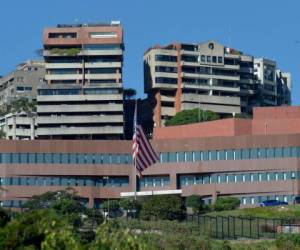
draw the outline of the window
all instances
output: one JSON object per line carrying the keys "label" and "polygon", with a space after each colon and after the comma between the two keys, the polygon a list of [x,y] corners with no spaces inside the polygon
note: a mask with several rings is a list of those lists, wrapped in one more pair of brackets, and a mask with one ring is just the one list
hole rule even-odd
{"label": "window", "polygon": [[218,57],[218,63],[223,63],[223,58],[222,57]]}
{"label": "window", "polygon": [[117,33],[115,32],[90,32],[89,35],[90,38],[96,38],[94,39],[103,38],[115,38],[117,37]]}
{"label": "window", "polygon": [[211,62],[211,56],[207,56],[207,62]]}
{"label": "window", "polygon": [[217,57],[215,56],[212,57],[212,62],[215,63],[217,63]]}
{"label": "window", "polygon": [[243,197],[242,200],[242,204],[245,205],[246,205],[247,201],[245,197]]}
{"label": "window", "polygon": [[205,62],[205,55],[201,55],[201,62]]}
{"label": "window", "polygon": [[285,172],[283,172],[283,180],[287,180],[287,173]]}
{"label": "window", "polygon": [[52,39],[55,38],[77,38],[77,33],[73,32],[72,33],[70,32],[68,33],[50,33],[48,34],[48,38]]}
{"label": "window", "polygon": [[242,182],[245,182],[246,181],[246,177],[245,174],[242,174]]}

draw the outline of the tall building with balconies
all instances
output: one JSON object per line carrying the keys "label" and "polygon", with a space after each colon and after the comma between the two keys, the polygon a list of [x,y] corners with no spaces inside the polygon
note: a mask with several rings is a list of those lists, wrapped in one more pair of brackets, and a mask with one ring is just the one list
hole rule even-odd
{"label": "tall building with balconies", "polygon": [[0,78],[0,106],[10,105],[14,100],[21,98],[25,98],[31,101],[36,100],[37,92],[37,88],[38,84],[44,81],[45,73],[44,62],[38,61],[29,60],[23,63],[22,63],[17,66],[16,70]]}
{"label": "tall building with balconies", "polygon": [[205,110],[211,110],[218,113],[222,116],[241,114],[251,114],[254,106],[264,106],[258,100],[260,88],[254,72],[254,57],[250,55],[246,55],[240,51],[222,45],[214,41],[210,41],[198,44],[173,44],[163,47],[158,46],[151,48],[144,53],[144,87],[145,91],[148,95],[149,102],[153,104],[154,118],[153,116],[154,126],[159,127],[164,126],[164,122],[174,116],[177,112],[188,109],[199,108]]}
{"label": "tall building with balconies", "polygon": [[112,22],[109,24],[91,24],[59,25],[55,28],[45,28],[43,40],[44,44],[44,56],[46,72],[45,83],[39,86],[37,101],[38,102],[37,111],[38,115],[37,120],[37,135],[39,139],[118,139],[123,137],[123,126],[124,122],[123,113],[123,94],[122,73],[123,53],[124,49],[123,38],[123,31],[119,22]]}
{"label": "tall building with balconies", "polygon": [[254,73],[256,77],[260,96],[258,100],[259,106],[270,106],[291,105],[291,74],[283,72],[277,69],[275,61],[263,58],[255,58],[254,63]]}

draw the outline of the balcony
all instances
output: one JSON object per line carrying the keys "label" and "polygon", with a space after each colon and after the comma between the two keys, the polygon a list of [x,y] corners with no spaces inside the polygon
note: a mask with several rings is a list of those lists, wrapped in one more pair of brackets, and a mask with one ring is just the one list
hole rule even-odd
{"label": "balcony", "polygon": [[66,104],[63,104],[59,105],[38,105],[37,108],[37,113],[67,113],[86,112],[123,112],[123,105],[121,104],[69,104],[71,105]]}
{"label": "balcony", "polygon": [[116,126],[91,127],[70,126],[61,126],[63,127],[48,128],[44,128],[38,127],[37,130],[37,134],[38,136],[49,135],[72,135],[97,134],[123,134],[123,128],[122,126],[114,127]]}
{"label": "balcony", "polygon": [[91,116],[93,115],[75,116],[56,116],[52,115],[50,116],[39,116],[37,119],[37,124],[70,124],[75,123],[73,124],[84,123],[90,124],[95,123],[123,123],[123,115],[99,115]]}

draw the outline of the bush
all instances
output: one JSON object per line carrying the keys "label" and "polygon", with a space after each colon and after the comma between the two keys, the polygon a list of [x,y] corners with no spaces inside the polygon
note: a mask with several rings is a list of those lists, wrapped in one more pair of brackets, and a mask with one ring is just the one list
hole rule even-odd
{"label": "bush", "polygon": [[192,208],[193,212],[194,213],[198,214],[203,211],[207,209],[207,207],[204,203],[201,197],[197,195],[191,195],[186,198],[186,206],[190,208]]}
{"label": "bush", "polygon": [[184,215],[183,210],[183,203],[180,197],[172,195],[166,195],[162,196],[153,196],[148,198],[142,205],[142,209],[140,215],[141,218],[145,220],[155,220],[159,219],[164,220],[179,220],[183,219]]}
{"label": "bush", "polygon": [[300,235],[296,234],[282,234],[278,236],[276,240],[276,245],[278,248],[279,249],[287,249],[291,250],[296,249],[300,249],[298,248],[300,245]]}
{"label": "bush", "polygon": [[169,120],[168,119],[165,123],[166,126],[173,126],[180,125],[189,124],[206,121],[210,121],[220,119],[219,115],[216,113],[212,111],[208,110],[204,111],[197,108],[196,109],[188,110],[184,110],[180,112],[177,113],[174,117]]}
{"label": "bush", "polygon": [[240,205],[240,200],[238,198],[234,197],[232,197],[220,198],[222,197],[218,198],[217,199],[214,205],[214,209],[217,211],[232,210],[238,208]]}
{"label": "bush", "polygon": [[111,200],[103,202],[102,206],[101,206],[103,210],[103,211],[108,212],[108,210],[111,211],[115,211],[119,210],[120,207],[119,202],[118,200]]}

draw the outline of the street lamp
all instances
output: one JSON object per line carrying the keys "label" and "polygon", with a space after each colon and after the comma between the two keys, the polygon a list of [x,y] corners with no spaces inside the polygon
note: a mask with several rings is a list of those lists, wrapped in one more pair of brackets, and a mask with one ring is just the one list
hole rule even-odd
{"label": "street lamp", "polygon": [[[108,197],[107,195],[107,203],[108,201],[107,207],[108,205],[107,210],[107,216],[106,216],[108,220],[109,216],[110,212],[109,214],[110,211],[108,210],[110,209],[109,204],[109,195],[107,192]],[[108,183],[109,177],[110,176],[104,176],[103,179],[107,181],[105,182]]]}

